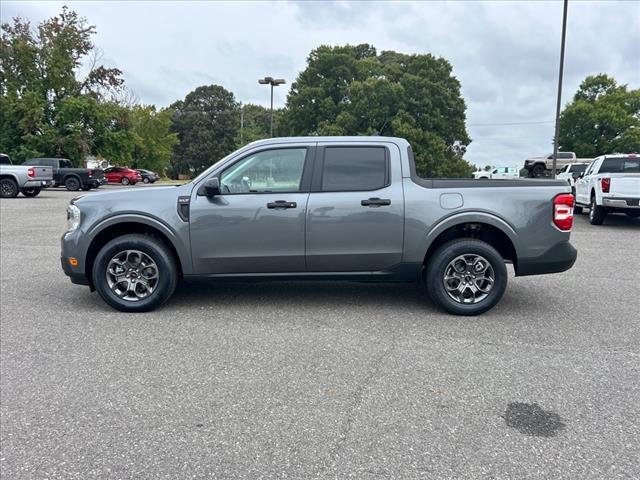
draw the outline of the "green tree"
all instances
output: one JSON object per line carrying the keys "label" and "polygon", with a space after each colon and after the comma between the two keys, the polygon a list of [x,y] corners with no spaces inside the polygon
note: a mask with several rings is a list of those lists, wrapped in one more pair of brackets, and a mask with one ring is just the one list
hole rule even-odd
{"label": "green tree", "polygon": [[377,54],[375,47],[364,44],[332,47],[322,46],[312,51],[308,58],[306,69],[300,73],[287,98],[287,108],[282,119],[283,130],[292,135],[382,135],[405,137],[413,146],[418,173],[425,176],[442,177],[468,177],[474,168],[462,158],[470,141],[465,125],[465,104],[460,93],[460,84],[452,74],[451,65],[444,59],[429,55],[410,55],[389,51]]}
{"label": "green tree", "polygon": [[173,149],[179,144],[178,135],[170,131],[172,110],[166,109],[156,110],[155,106],[135,106],[131,111],[131,126],[134,142],[132,167],[137,168],[144,168],[162,173],[169,166]]}
{"label": "green tree", "polygon": [[239,137],[240,117],[240,107],[233,94],[222,87],[217,85],[198,87],[187,95],[184,100],[177,101],[170,107],[172,111],[172,132],[176,133],[179,139],[179,144],[175,147],[173,156],[170,166],[172,176],[182,173],[198,173],[233,151],[236,147],[236,142]]}
{"label": "green tree", "polygon": [[578,157],[591,158],[604,154],[618,152],[640,152],[640,89],[628,90],[627,85],[618,85],[615,79],[604,74],[588,76],[581,84],[572,101],[563,109],[560,119],[560,132],[559,143],[562,150],[575,151]]}
{"label": "green tree", "polygon": [[[120,117],[106,118],[117,112],[107,103],[116,99],[124,86],[120,70],[106,67],[99,62],[100,55],[90,39],[95,33],[95,27],[87,24],[86,20],[64,6],[60,14],[39,24],[34,30],[30,23],[16,17],[12,24],[6,23],[1,25],[0,51],[0,150],[7,152],[19,161],[35,155],[65,156],[80,164],[86,154],[92,151],[102,128],[94,123],[102,121],[104,125],[112,125],[104,131],[108,134]],[[79,73],[82,66],[88,67],[88,73],[81,78]]]}

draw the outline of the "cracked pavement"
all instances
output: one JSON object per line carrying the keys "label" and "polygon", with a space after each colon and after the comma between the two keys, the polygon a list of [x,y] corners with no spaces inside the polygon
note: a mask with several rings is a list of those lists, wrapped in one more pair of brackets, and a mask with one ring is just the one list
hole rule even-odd
{"label": "cracked pavement", "polygon": [[415,285],[347,283],[292,283],[183,284],[163,309],[145,314],[125,314],[111,309],[85,287],[71,285],[59,267],[59,238],[65,228],[65,207],[74,194],[52,189],[33,199],[20,198],[0,201],[0,477],[9,479],[174,478],[393,478],[517,479],[534,478],[640,478],[640,433],[639,220],[617,215],[608,218],[603,227],[590,226],[585,215],[577,217],[572,240],[580,255],[574,269],[562,274],[510,279],[505,296],[495,309],[477,318],[449,317],[433,307]]}

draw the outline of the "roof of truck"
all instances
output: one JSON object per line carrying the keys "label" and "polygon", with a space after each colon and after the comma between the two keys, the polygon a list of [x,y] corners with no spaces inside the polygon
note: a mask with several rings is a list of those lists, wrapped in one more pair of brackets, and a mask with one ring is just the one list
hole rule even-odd
{"label": "roof of truck", "polygon": [[384,136],[304,136],[302,137],[277,137],[255,141],[249,144],[253,146],[265,144],[297,143],[304,142],[362,142],[373,141],[384,142],[408,145],[408,142],[404,138]]}

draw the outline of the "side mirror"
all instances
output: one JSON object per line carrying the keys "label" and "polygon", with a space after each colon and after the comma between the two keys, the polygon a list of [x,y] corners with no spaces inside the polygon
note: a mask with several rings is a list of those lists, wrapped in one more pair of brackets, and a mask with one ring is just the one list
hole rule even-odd
{"label": "side mirror", "polygon": [[207,179],[199,189],[197,194],[211,197],[221,194],[220,190],[219,179],[216,177],[212,177],[214,178]]}

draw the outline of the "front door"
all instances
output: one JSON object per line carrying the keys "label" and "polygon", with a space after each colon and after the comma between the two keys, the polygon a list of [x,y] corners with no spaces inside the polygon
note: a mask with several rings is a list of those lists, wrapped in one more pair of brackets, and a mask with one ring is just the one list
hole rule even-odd
{"label": "front door", "polygon": [[403,242],[404,208],[399,152],[397,147],[384,145],[374,146],[363,146],[330,145],[319,147],[307,212],[307,271],[312,272],[352,272],[381,271],[401,263]]}
{"label": "front door", "polygon": [[273,148],[251,153],[229,166],[218,175],[221,193],[213,197],[199,196],[195,190],[192,195],[190,209],[190,228],[192,252],[195,274],[284,273],[305,271],[304,240],[305,217],[309,192],[308,185],[311,173],[306,168],[315,149],[304,146],[283,148]]}

